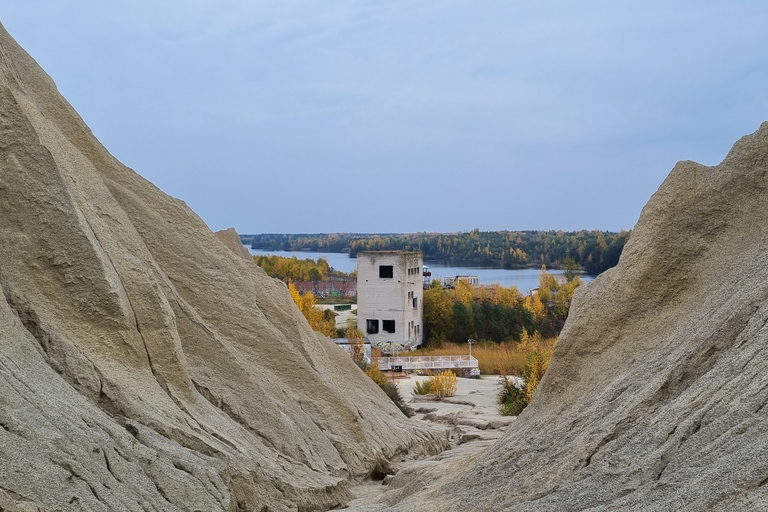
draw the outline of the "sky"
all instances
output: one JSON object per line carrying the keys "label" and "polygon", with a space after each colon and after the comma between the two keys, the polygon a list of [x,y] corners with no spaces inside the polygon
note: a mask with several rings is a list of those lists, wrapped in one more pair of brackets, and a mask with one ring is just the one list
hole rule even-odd
{"label": "sky", "polygon": [[576,1],[338,0],[330,1],[181,0],[114,2],[99,0],[0,0],[0,22],[46,71],[103,144],[124,163],[169,194],[185,201],[214,231],[234,226],[240,233],[433,232],[552,229],[632,229],[642,208],[678,160],[690,160],[716,166],[739,137],[755,131],[768,117],[768,1]]}

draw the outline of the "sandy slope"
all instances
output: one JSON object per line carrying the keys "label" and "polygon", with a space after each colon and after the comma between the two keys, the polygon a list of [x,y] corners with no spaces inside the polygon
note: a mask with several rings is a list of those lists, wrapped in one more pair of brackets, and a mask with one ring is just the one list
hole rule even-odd
{"label": "sandy slope", "polygon": [[323,510],[349,500],[348,481],[364,477],[399,453],[438,452],[445,442],[440,434],[407,420],[383,393],[329,340],[311,330],[282,283],[270,278],[248,258],[232,249],[237,233],[223,233],[223,243],[182,201],[169,197],[109,154],[40,68],[0,26],[0,348],[0,510],[188,510]]}

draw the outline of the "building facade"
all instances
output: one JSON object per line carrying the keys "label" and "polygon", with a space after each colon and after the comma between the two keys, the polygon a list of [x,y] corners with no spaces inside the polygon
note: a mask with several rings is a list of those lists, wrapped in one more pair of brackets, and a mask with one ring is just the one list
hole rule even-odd
{"label": "building facade", "polygon": [[423,317],[422,254],[417,252],[391,251],[374,251],[357,253],[357,272],[358,326],[372,346],[387,354],[414,349],[423,343]]}

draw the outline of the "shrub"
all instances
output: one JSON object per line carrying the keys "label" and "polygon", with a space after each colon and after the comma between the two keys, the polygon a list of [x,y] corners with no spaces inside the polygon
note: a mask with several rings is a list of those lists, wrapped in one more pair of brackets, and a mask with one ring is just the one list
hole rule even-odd
{"label": "shrub", "polygon": [[524,373],[526,384],[526,397],[529,404],[533,398],[534,392],[545,373],[551,360],[553,352],[552,348],[534,351],[529,357]]}
{"label": "shrub", "polygon": [[415,384],[414,391],[413,389],[414,394],[421,395],[426,395],[431,393],[431,379],[426,380],[419,382],[418,380]]}
{"label": "shrub", "polygon": [[522,377],[511,377],[501,376],[501,382],[502,386],[499,395],[498,400],[502,415],[518,415],[532,400],[536,389],[547,369],[553,353],[553,346],[546,348],[540,348],[529,355],[526,365],[522,373]]}
{"label": "shrub", "polygon": [[439,374],[432,376],[427,380],[420,382],[416,382],[413,392],[419,395],[433,394],[437,397],[443,397],[454,396],[457,390],[458,378],[452,371],[446,370]]}
{"label": "shrub", "polygon": [[520,378],[500,376],[501,389],[499,393],[498,400],[502,415],[509,416],[518,415],[528,404],[525,387]]}
{"label": "shrub", "polygon": [[387,384],[387,380],[383,373],[380,370],[377,363],[373,362],[370,366],[365,372],[376,384],[383,388]]}
{"label": "shrub", "polygon": [[406,404],[400,394],[398,386],[394,383],[387,381],[384,385],[380,385],[381,388],[385,393],[401,411],[404,415],[411,418],[414,414],[413,410]]}
{"label": "shrub", "polygon": [[433,393],[438,397],[447,397],[454,396],[457,390],[458,378],[452,371],[447,370],[437,375],[430,378],[430,387]]}
{"label": "shrub", "polygon": [[404,401],[396,384],[390,382],[378,367],[378,363],[374,362],[369,365],[363,361],[355,361],[358,365],[385,393],[406,416],[410,417],[414,415],[413,411]]}

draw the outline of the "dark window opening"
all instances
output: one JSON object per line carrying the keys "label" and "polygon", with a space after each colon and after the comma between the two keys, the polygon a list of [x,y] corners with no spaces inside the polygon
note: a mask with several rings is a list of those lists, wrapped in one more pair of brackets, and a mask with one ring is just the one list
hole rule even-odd
{"label": "dark window opening", "polygon": [[367,319],[366,322],[366,326],[367,334],[375,334],[379,332],[379,321],[377,320]]}
{"label": "dark window opening", "polygon": [[418,308],[418,298],[413,297],[413,308],[416,309]]}
{"label": "dark window opening", "polygon": [[379,268],[379,277],[382,278],[393,278],[393,266],[391,265],[380,265]]}
{"label": "dark window opening", "polygon": [[382,320],[382,327],[383,331],[390,333],[395,333],[395,320]]}

